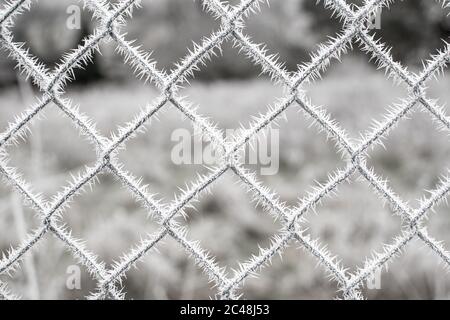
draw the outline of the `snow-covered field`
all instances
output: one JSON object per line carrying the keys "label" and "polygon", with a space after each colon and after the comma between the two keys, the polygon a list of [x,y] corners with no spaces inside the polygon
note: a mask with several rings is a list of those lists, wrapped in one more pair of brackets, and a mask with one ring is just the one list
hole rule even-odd
{"label": "snow-covered field", "polygon": [[[196,210],[187,209],[188,217],[179,221],[187,226],[189,239],[199,241],[230,274],[262,246],[267,246],[281,226],[255,205],[230,171],[195,203]],[[363,265],[365,258],[391,241],[401,230],[401,222],[362,179],[356,175],[346,184],[342,185],[334,196],[323,201],[304,223],[312,237],[317,238],[351,270]],[[93,188],[76,197],[62,218],[76,238],[84,239],[88,248],[109,265],[145,236],[157,230],[157,226],[126,190],[111,175],[103,174]],[[385,148],[378,147],[370,151],[368,163],[380,175],[387,178],[393,190],[415,207],[418,199],[436,186],[439,177],[447,173],[450,157],[448,133],[437,130],[430,117],[419,109],[408,120],[404,120],[384,141]],[[52,104],[31,127],[32,134],[9,149],[11,166],[17,167],[36,190],[49,199],[65,186],[69,178],[95,162],[95,149],[78,134],[69,121]],[[298,106],[294,104],[278,122],[279,136],[278,174],[258,177],[289,206],[295,206],[316,182],[325,182],[329,173],[346,165],[336,147],[306,119]],[[387,106],[407,96],[405,88],[395,86],[365,63],[345,57],[343,64],[328,71],[323,80],[304,89],[314,104],[323,106],[355,139],[372,124],[373,119],[381,120]],[[168,205],[186,184],[195,180],[197,172],[206,173],[208,169],[200,165],[176,165],[170,158],[175,143],[170,137],[177,128],[191,128],[178,111],[169,106],[146,126],[147,131],[129,142],[119,156],[126,169],[149,184],[149,189]],[[164,299],[169,298],[207,298],[216,294],[205,277],[176,242],[167,237],[162,243],[131,271],[123,282],[128,298]],[[252,116],[264,111],[283,95],[283,90],[263,79],[248,81],[194,82],[182,91],[189,101],[199,106],[198,112],[209,117],[223,129],[232,129],[247,125]],[[337,285],[330,281],[315,259],[294,243],[256,278],[248,280],[242,290],[246,298],[334,298]],[[95,288],[95,282],[82,267],[81,290],[68,290],[66,284],[71,266],[77,263],[55,238],[48,235],[27,256],[21,269],[9,276],[1,275],[0,280],[7,282],[13,291],[27,298],[82,298]],[[433,253],[415,240],[381,277],[381,289],[366,290],[369,298],[450,298],[450,276]],[[137,83],[91,85],[87,87],[69,87],[68,95],[81,110],[96,122],[102,134],[107,135],[135,116],[138,111],[159,94],[152,87]],[[10,246],[18,246],[25,230],[31,230],[38,221],[32,211],[23,206],[10,187],[2,183],[0,187],[0,250],[5,253]],[[11,88],[0,91],[0,131],[34,100],[26,89]],[[430,234],[450,248],[450,213],[447,206],[441,204],[427,222]],[[430,97],[439,99],[441,106],[450,100],[450,78],[448,74],[430,84]]]}

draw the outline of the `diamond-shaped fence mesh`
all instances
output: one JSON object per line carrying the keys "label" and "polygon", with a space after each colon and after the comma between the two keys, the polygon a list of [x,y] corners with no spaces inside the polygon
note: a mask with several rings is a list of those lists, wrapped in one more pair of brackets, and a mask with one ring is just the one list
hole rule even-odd
{"label": "diamond-shaped fence mesh", "polygon": [[[450,253],[436,240],[431,237],[422,222],[431,210],[448,195],[450,188],[450,177],[443,177],[438,187],[422,200],[418,208],[411,207],[391,190],[387,182],[366,164],[367,150],[384,139],[393,128],[415,108],[420,107],[446,130],[450,130],[450,119],[435,101],[427,98],[425,85],[429,79],[445,69],[450,59],[450,45],[446,43],[443,50],[430,57],[420,74],[412,73],[393,59],[385,45],[368,32],[367,21],[377,10],[390,4],[393,0],[369,0],[360,6],[351,6],[343,0],[325,0],[325,5],[341,18],[344,28],[342,33],[320,46],[309,62],[301,66],[297,72],[288,72],[275,56],[268,54],[262,45],[253,43],[243,30],[247,16],[258,13],[262,0],[244,0],[238,5],[229,5],[216,0],[202,0],[204,9],[222,22],[220,29],[194,47],[170,74],[157,69],[154,61],[120,31],[140,3],[136,0],[123,0],[115,3],[85,0],[84,4],[100,22],[100,27],[75,50],[63,57],[62,63],[51,72],[18,43],[14,42],[11,29],[17,16],[30,7],[31,0],[9,0],[0,11],[0,43],[2,48],[34,82],[42,92],[40,100],[17,118],[0,137],[0,174],[6,183],[21,194],[25,203],[38,213],[41,218],[40,226],[29,234],[18,247],[8,251],[0,261],[0,274],[7,273],[17,267],[26,253],[49,234],[55,235],[98,281],[98,289],[87,298],[96,299],[124,299],[126,290],[121,282],[128,270],[167,237],[173,238],[197,264],[219,290],[218,298],[233,299],[240,297],[239,290],[249,276],[256,274],[277,254],[283,255],[283,250],[294,241],[309,252],[339,285],[337,289],[343,298],[362,299],[361,288],[363,282],[400,253],[412,239],[418,238],[442,259],[444,265],[450,266]],[[267,127],[288,108],[294,105],[298,107],[335,141],[345,155],[347,166],[330,174],[327,182],[317,187],[295,207],[288,207],[239,162],[237,152],[262,130]],[[221,176],[228,171],[233,172],[268,212],[283,222],[283,231],[273,239],[270,246],[263,249],[231,275],[217,265],[214,258],[204,251],[196,242],[190,241],[175,219],[194,200],[214,182],[220,183]],[[203,176],[172,203],[166,204],[155,199],[139,180],[126,170],[116,157],[117,152],[131,139],[140,134],[140,129],[166,105],[173,105],[212,141],[215,150],[220,154],[221,164],[212,169],[209,175]],[[178,95],[179,86],[187,81],[195,70],[220,48],[225,41],[230,41],[276,82],[283,84],[287,88],[285,97],[267,113],[259,117],[231,143],[223,138],[222,132],[209,120],[201,115]],[[380,252],[376,252],[352,274],[342,266],[338,258],[329,253],[320,243],[309,236],[302,215],[315,208],[318,203],[352,175],[359,175],[368,181],[380,200],[390,204],[394,212],[402,218],[402,232]],[[409,96],[403,103],[396,106],[356,144],[347,137],[345,130],[322,109],[313,105],[301,89],[302,85],[319,77],[333,59],[339,59],[349,48],[356,41],[394,81],[403,82],[409,89]],[[159,231],[143,240],[130,252],[122,257],[113,266],[107,266],[85,247],[80,239],[75,239],[62,223],[62,214],[69,203],[102,172],[114,175],[160,225]],[[92,121],[78,111],[65,96],[64,88],[71,79],[75,69],[84,66],[102,41],[115,41],[119,52],[140,77],[153,82],[160,90],[160,96],[129,123],[121,127],[117,135],[106,137],[97,132]],[[92,143],[99,157],[95,165],[87,167],[50,202],[35,194],[16,169],[8,165],[8,148],[15,140],[26,132],[29,125],[50,103],[54,103]],[[12,299],[16,296],[8,291],[6,284],[0,283],[0,298]],[[447,8],[450,4],[445,0],[440,3]]]}

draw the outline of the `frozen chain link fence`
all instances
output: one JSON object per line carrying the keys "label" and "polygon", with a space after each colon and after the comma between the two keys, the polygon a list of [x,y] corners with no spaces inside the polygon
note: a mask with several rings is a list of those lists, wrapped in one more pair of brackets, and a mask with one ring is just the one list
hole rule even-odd
{"label": "frozen chain link fence", "polygon": [[[344,29],[338,36],[319,46],[309,62],[302,65],[297,72],[291,73],[284,69],[276,56],[268,54],[263,45],[255,44],[243,33],[245,17],[257,13],[263,0],[243,0],[237,7],[214,0],[202,0],[205,9],[221,21],[221,28],[194,46],[170,74],[158,70],[148,54],[126,39],[119,31],[140,3],[136,0],[123,0],[113,4],[105,0],[84,0],[84,4],[101,23],[99,28],[76,49],[65,56],[53,72],[49,70],[18,43],[14,42],[11,30],[15,17],[31,7],[32,0],[8,0],[0,12],[0,43],[2,48],[34,82],[41,89],[42,95],[38,101],[17,118],[0,137],[0,174],[8,184],[19,192],[25,201],[41,218],[41,225],[30,233],[17,248],[10,249],[0,261],[0,274],[8,273],[17,268],[25,254],[49,232],[61,241],[98,282],[98,288],[87,299],[124,299],[125,295],[120,283],[126,272],[166,237],[171,237],[180,244],[218,289],[218,298],[235,299],[240,297],[238,291],[247,277],[256,273],[292,242],[298,242],[338,284],[339,291],[343,298],[360,299],[362,282],[397,256],[412,239],[418,238],[440,257],[446,267],[450,267],[450,254],[441,243],[430,236],[422,223],[432,208],[445,199],[450,191],[450,176],[442,177],[439,186],[422,199],[418,208],[412,208],[390,189],[387,180],[379,176],[366,163],[367,150],[382,141],[397,124],[418,106],[431,115],[440,128],[450,131],[450,119],[436,101],[427,98],[425,86],[427,80],[443,71],[450,59],[450,45],[445,42],[445,48],[429,58],[420,74],[412,73],[399,63],[394,61],[385,45],[368,33],[366,21],[379,9],[390,5],[394,0],[369,0],[359,7],[352,7],[343,0],[323,0],[325,6],[333,10],[343,21]],[[317,187],[294,207],[288,207],[280,201],[277,195],[259,182],[254,174],[243,167],[236,159],[235,154],[262,130],[270,126],[290,106],[296,106],[335,142],[347,159],[347,166],[330,173],[328,182]],[[269,213],[283,222],[284,230],[274,238],[270,246],[263,249],[231,275],[217,265],[214,258],[200,248],[197,242],[188,239],[182,226],[175,220],[191,202],[229,170],[239,177],[243,185],[265,209]],[[170,204],[162,204],[138,179],[124,169],[115,156],[127,141],[135,137],[151,117],[169,103],[182,112],[212,143],[221,156],[221,164],[211,170],[208,175],[202,176]],[[232,142],[224,139],[222,132],[216,125],[198,113],[189,102],[177,95],[179,85],[185,82],[212,55],[219,51],[224,41],[231,41],[251,60],[275,81],[281,83],[288,89],[285,98],[278,101],[266,114],[255,119],[247,130],[235,136]],[[311,238],[304,227],[306,220],[303,216],[327,196],[331,195],[339,185],[357,173],[366,179],[380,199],[387,202],[402,219],[404,231],[380,252],[376,252],[354,273],[348,272],[332,254],[316,240]],[[354,41],[386,70],[388,77],[397,82],[403,82],[409,89],[409,96],[401,103],[390,107],[382,122],[378,122],[358,141],[351,141],[342,127],[323,109],[313,105],[301,89],[302,85],[319,77],[333,60],[346,53]],[[61,222],[63,213],[70,202],[102,172],[107,172],[115,176],[160,225],[159,231],[143,240],[130,252],[122,257],[109,268],[84,246],[81,240],[73,237],[70,230]],[[64,98],[64,87],[73,77],[73,71],[88,64],[93,53],[99,50],[99,43],[109,40],[115,41],[119,52],[140,78],[153,82],[160,90],[160,96],[136,116],[135,120],[119,128],[118,133],[109,137],[102,136],[95,128],[95,123]],[[98,161],[91,167],[87,167],[51,201],[43,200],[22,177],[17,169],[9,166],[7,149],[18,138],[26,134],[30,123],[52,101],[93,145],[97,151]],[[0,282],[0,299],[15,299],[4,283]],[[443,7],[450,7],[450,0],[439,0]]]}

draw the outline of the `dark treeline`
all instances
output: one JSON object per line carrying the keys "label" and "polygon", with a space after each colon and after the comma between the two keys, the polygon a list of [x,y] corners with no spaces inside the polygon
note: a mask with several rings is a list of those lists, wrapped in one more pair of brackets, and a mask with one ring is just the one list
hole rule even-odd
{"label": "dark treeline", "polygon": [[[289,70],[296,70],[297,65],[309,59],[309,53],[315,50],[318,43],[343,30],[342,22],[332,16],[332,11],[324,9],[323,2],[314,0],[270,0],[270,8],[264,5],[261,14],[249,16],[246,32],[258,43],[264,42],[271,53],[279,53],[281,59]],[[152,0],[147,2],[143,1],[144,7],[136,12],[126,29],[129,39],[136,39],[147,51],[153,51],[153,56],[158,62],[158,68],[169,70],[187,53],[187,48],[192,48],[192,41],[199,43],[203,37],[211,34],[212,30],[217,30],[219,23],[213,19],[209,13],[203,12],[200,1],[170,0]],[[443,9],[438,0],[396,0],[389,9],[385,8],[381,14],[381,29],[372,31],[392,48],[394,59],[410,65],[417,65],[443,45],[442,39],[448,40],[450,35],[450,22],[449,9]],[[71,30],[65,27],[68,16],[66,10],[69,5],[79,3],[74,0],[64,0],[55,5],[54,1],[42,0],[28,12],[19,17],[13,29],[15,40],[25,42],[31,53],[52,68],[64,53],[76,47],[86,35],[93,31],[96,25],[89,12],[81,11],[81,29]],[[241,55],[229,44],[224,44],[223,56],[213,60],[196,75],[200,79],[235,78],[251,77],[261,71]],[[107,44],[101,47],[103,56],[94,56],[94,63],[89,65],[86,70],[77,72],[77,81],[82,82],[105,79],[123,80],[130,76],[129,68],[124,67],[121,57],[115,54],[113,44]],[[6,56],[5,52],[1,50],[0,63],[0,85],[6,85],[17,81],[13,64]],[[360,6],[362,0],[348,1]]]}

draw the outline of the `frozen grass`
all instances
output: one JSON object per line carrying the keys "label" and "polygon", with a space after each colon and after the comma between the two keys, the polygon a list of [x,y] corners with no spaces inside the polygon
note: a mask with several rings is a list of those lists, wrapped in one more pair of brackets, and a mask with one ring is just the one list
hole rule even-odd
{"label": "frozen grass", "polygon": [[[258,244],[264,247],[281,226],[253,205],[233,174],[226,174],[195,206],[197,211],[189,210],[188,225],[190,239],[196,240],[216,257],[219,265],[235,268],[258,250]],[[331,252],[341,257],[343,264],[352,270],[363,262],[374,249],[379,249],[401,231],[400,222],[369,188],[355,176],[351,184],[344,184],[333,198],[325,200],[317,209],[317,215],[308,214],[309,232],[328,246]],[[78,197],[63,217],[77,238],[84,238],[88,248],[109,264],[157,227],[119,183],[107,175],[103,175],[93,190]],[[386,140],[386,150],[380,147],[370,151],[370,164],[376,172],[390,179],[392,188],[413,206],[426,190],[431,190],[449,167],[450,153],[447,134],[436,130],[428,116],[417,111],[410,120],[402,121]],[[32,128],[33,134],[10,149],[12,165],[21,169],[26,179],[47,197],[53,196],[82,166],[95,160],[95,151],[78,136],[77,130],[52,106]],[[370,125],[370,119],[380,119],[386,106],[405,97],[405,90],[392,85],[381,72],[376,72],[364,63],[351,60],[328,72],[324,80],[307,88],[313,102],[324,106],[354,138]],[[280,119],[280,167],[277,175],[259,177],[272,189],[278,192],[286,203],[292,205],[309,190],[314,181],[325,182],[328,172],[345,165],[333,144],[309,125],[295,105],[287,113],[287,121]],[[195,173],[205,169],[200,166],[189,165],[177,166],[171,162],[170,153],[174,143],[169,140],[175,128],[190,126],[176,110],[168,108],[147,126],[148,131],[126,145],[128,150],[118,155],[129,171],[140,177],[167,203],[179,192],[178,187],[195,179]],[[205,276],[201,274],[177,243],[168,239],[158,245],[159,253],[151,253],[128,274],[124,282],[128,298],[207,298],[214,295]],[[210,117],[224,129],[248,124],[251,116],[263,111],[283,93],[264,79],[250,81],[217,82],[208,84],[195,82],[182,93],[199,105],[199,112]],[[322,269],[316,267],[316,262],[295,244],[255,279],[248,280],[243,289],[245,298],[333,298],[337,285],[328,281]],[[381,290],[366,290],[369,298],[450,298],[450,277],[439,263],[439,259],[420,243],[414,242],[407,246],[407,253],[394,261],[382,277]],[[99,130],[106,135],[133,117],[157,92],[140,84],[103,84],[86,88],[71,88],[68,94],[81,109],[98,123]],[[41,298],[81,298],[95,288],[95,283],[83,269],[82,290],[66,290],[67,267],[76,263],[50,235],[26,259],[33,261],[37,273],[38,293]],[[2,184],[0,190],[0,247],[3,252],[20,240],[17,213],[18,204],[10,189]],[[26,106],[17,88],[0,92],[0,127],[4,128]],[[450,247],[450,219],[448,207],[441,204],[428,222],[430,234]],[[12,290],[28,299],[37,295],[28,268],[24,267],[9,277],[3,275],[0,279],[8,282]],[[440,82],[430,83],[430,93],[444,104],[450,100],[450,76],[444,75]],[[36,222],[32,212],[24,207],[25,227],[30,230]]]}

